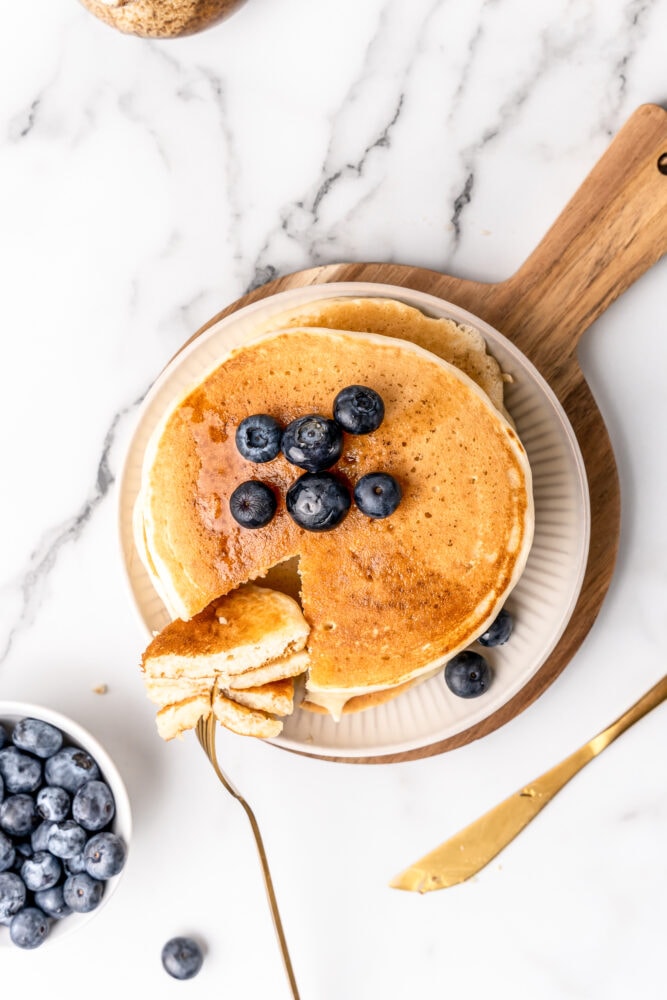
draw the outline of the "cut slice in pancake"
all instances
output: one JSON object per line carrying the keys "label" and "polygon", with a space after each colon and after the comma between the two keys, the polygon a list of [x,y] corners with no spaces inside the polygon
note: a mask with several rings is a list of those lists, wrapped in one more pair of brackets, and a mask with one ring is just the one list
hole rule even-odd
{"label": "cut slice in pancake", "polygon": [[[207,718],[213,708],[223,726],[231,719],[233,732],[246,731],[248,735],[277,734],[282,727],[273,717],[292,713],[294,697],[294,676],[307,670],[308,656],[304,651],[284,652],[305,643],[309,631],[298,604],[291,598],[267,588],[248,585],[215,602],[189,622],[177,620],[169,624],[151,643],[143,655],[141,665],[147,697],[159,708],[156,719],[159,734],[165,739],[172,739],[195,727],[200,718]],[[225,705],[226,700],[237,706],[238,712]],[[244,690],[236,691],[230,686],[239,683]],[[273,659],[263,659],[275,652],[279,654]]]}
{"label": "cut slice in pancake", "polygon": [[174,738],[181,738],[184,732],[195,728],[200,719],[207,719],[211,712],[211,692],[207,691],[166,705],[157,712],[156,722],[159,735],[165,740],[170,740]]}
{"label": "cut slice in pancake", "polygon": [[143,654],[142,665],[144,672],[154,677],[207,677],[219,674],[231,677],[261,667],[290,653],[303,649],[309,632],[309,628],[296,601],[281,592],[262,587],[246,585],[214,601],[189,621],[176,619],[155,637]]}
{"label": "cut slice in pancake", "polygon": [[282,730],[283,724],[281,720],[274,718],[265,712],[246,707],[228,698],[221,691],[217,690],[213,693],[212,708],[217,719],[223,726],[239,735],[252,736],[263,739],[269,739],[278,735]]}
{"label": "cut slice in pancake", "polygon": [[223,694],[230,700],[251,709],[261,710],[276,716],[286,716],[292,713],[294,706],[294,682],[292,678],[285,679],[271,682],[261,686],[242,689],[231,688],[222,690]]}
{"label": "cut slice in pancake", "polygon": [[[427,676],[480,635],[497,614],[522,573],[532,540],[534,516],[529,463],[515,431],[477,383],[452,365],[417,345],[389,336],[312,328],[296,328],[265,335],[236,349],[171,408],[147,448],[138,505],[137,549],[146,544],[146,568],[157,576],[171,611],[186,619],[251,580],[259,581],[275,566],[298,558],[303,615],[309,627],[307,698],[337,717],[350,699],[375,695]],[[395,476],[403,493],[394,514],[379,521],[367,517],[353,504],[345,519],[332,531],[314,534],[299,527],[287,513],[283,497],[300,472],[282,456],[260,466],[244,460],[235,447],[235,431],[242,418],[266,411],[284,425],[308,412],[331,416],[334,397],[345,385],[368,385],[381,395],[386,411],[380,429],[365,435],[345,435],[343,454],[332,471],[351,492],[361,475],[379,470]],[[279,500],[276,515],[265,528],[243,529],[230,515],[229,498],[236,486],[252,477],[269,483]]]}

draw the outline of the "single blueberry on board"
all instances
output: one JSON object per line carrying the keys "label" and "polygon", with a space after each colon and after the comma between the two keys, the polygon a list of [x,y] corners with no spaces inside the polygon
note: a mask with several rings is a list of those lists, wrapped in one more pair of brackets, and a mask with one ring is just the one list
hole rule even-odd
{"label": "single blueberry on board", "polygon": [[31,834],[37,825],[39,818],[35,810],[35,803],[33,797],[23,793],[7,796],[0,806],[0,829],[11,836],[16,837],[26,837]]}
{"label": "single blueberry on board", "polygon": [[485,658],[481,654],[467,650],[455,655],[445,666],[445,681],[452,693],[463,698],[474,698],[484,693],[488,688],[492,679],[491,670]]}
{"label": "single blueberry on board", "polygon": [[91,911],[99,905],[104,891],[104,883],[92,877],[84,871],[68,877],[63,884],[63,897],[66,904],[73,912],[86,913]]}
{"label": "single blueberry on board", "polygon": [[351,505],[351,500],[349,492],[345,485],[330,472],[305,473],[291,485],[286,494],[286,506],[289,514],[300,527],[313,532],[327,531],[338,525],[346,515]]}
{"label": "single blueberry on board", "polygon": [[63,885],[57,885],[50,888],[36,891],[34,895],[34,901],[39,908],[50,917],[54,919],[60,919],[72,913],[71,909],[64,900],[63,889]]}
{"label": "single blueberry on board", "polygon": [[235,435],[235,440],[238,451],[245,459],[257,463],[263,463],[273,460],[280,452],[282,433],[282,428],[276,419],[267,414],[256,414],[243,419],[238,426]]}
{"label": "single blueberry on board", "polygon": [[9,926],[9,932],[12,942],[19,947],[25,949],[33,949],[42,944],[48,934],[49,926],[48,918],[42,910],[36,907],[25,907],[15,915]]}
{"label": "single blueberry on board", "polygon": [[191,938],[179,936],[168,940],[162,949],[161,958],[163,966],[169,975],[178,980],[185,980],[193,978],[200,970],[203,962],[203,954],[199,945]]}
{"label": "single blueberry on board", "polygon": [[478,637],[478,642],[485,647],[493,647],[505,644],[509,639],[513,630],[513,619],[509,612],[504,609],[502,609],[496,618],[486,631]]}
{"label": "single blueberry on board", "polygon": [[232,493],[229,501],[230,511],[235,521],[243,527],[254,529],[263,527],[270,522],[275,513],[277,505],[276,498],[271,488],[266,484],[259,481],[249,480],[239,485]]}
{"label": "single blueberry on board", "polygon": [[11,872],[0,873],[0,920],[5,920],[11,917],[19,911],[25,904],[27,892],[25,884],[18,874]]}
{"label": "single blueberry on board", "polygon": [[86,872],[95,879],[106,880],[118,874],[123,868],[127,854],[124,840],[118,835],[111,832],[103,832],[95,835],[88,840],[84,849],[84,859]]}
{"label": "single blueberry on board", "polygon": [[51,888],[57,884],[62,873],[62,867],[57,857],[47,851],[38,851],[24,861],[21,870],[21,876],[27,888],[33,892]]}
{"label": "single blueberry on board", "polygon": [[57,822],[66,819],[69,814],[71,803],[71,799],[69,793],[64,789],[58,786],[46,785],[39,790],[36,797],[36,805],[37,813],[45,820]]}
{"label": "single blueberry on board", "polygon": [[333,414],[336,421],[344,430],[351,434],[360,435],[370,433],[379,427],[384,417],[384,404],[379,394],[374,390],[368,387],[360,385],[351,385],[341,390],[334,399]]}
{"label": "single blueberry on board", "polygon": [[100,778],[99,767],[91,756],[85,750],[68,745],[46,760],[45,767],[45,776],[47,784],[60,786],[70,793],[76,792],[80,786],[89,780]]}
{"label": "single blueberry on board", "polygon": [[378,472],[366,474],[360,478],[354,488],[354,498],[359,510],[367,516],[373,519],[383,519],[394,513],[400,502],[402,495],[400,486],[394,477],[385,473]]}
{"label": "single blueberry on board", "polygon": [[15,793],[23,793],[36,791],[42,784],[43,774],[42,764],[38,759],[14,746],[8,746],[0,751],[0,774],[3,778],[6,792]]}
{"label": "single blueberry on board", "polygon": [[292,421],[286,428],[282,437],[281,447],[284,455],[290,463],[313,473],[327,469],[334,465],[341,456],[343,445],[343,437],[341,429],[337,422],[319,415],[308,415]]}
{"label": "single blueberry on board", "polygon": [[113,818],[115,811],[114,799],[110,788],[105,782],[98,780],[92,780],[81,786],[74,797],[72,804],[72,816],[79,825],[88,831],[97,831],[103,829]]}
{"label": "single blueberry on board", "polygon": [[51,756],[61,748],[63,741],[62,732],[56,727],[42,720],[31,718],[25,718],[16,723],[12,733],[12,741],[16,747],[29,752],[40,758],[46,758]]}

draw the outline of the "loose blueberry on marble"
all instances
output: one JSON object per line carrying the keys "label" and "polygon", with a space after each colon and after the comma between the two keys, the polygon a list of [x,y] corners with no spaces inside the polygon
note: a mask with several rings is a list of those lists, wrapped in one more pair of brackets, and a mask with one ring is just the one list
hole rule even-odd
{"label": "loose blueberry on marble", "polygon": [[34,895],[34,900],[36,904],[45,914],[54,919],[61,919],[71,913],[71,909],[64,900],[63,889],[63,885],[57,885],[50,888],[36,891]]}
{"label": "loose blueberry on marble", "polygon": [[393,514],[400,502],[402,495],[400,486],[394,477],[385,473],[376,472],[367,474],[360,478],[354,488],[354,499],[360,511],[372,519],[383,519]]}
{"label": "loose blueberry on marble", "polygon": [[42,782],[43,771],[41,762],[33,756],[14,746],[8,746],[0,751],[0,774],[4,780],[5,792],[16,793],[33,792],[39,788]]}
{"label": "loose blueberry on marble", "polygon": [[98,780],[92,780],[84,784],[77,792],[72,802],[72,816],[79,825],[88,831],[97,831],[102,829],[111,821],[115,812],[114,798],[110,788],[105,782]]}
{"label": "loose blueberry on marble", "polygon": [[277,503],[275,495],[269,486],[262,482],[251,480],[241,484],[232,492],[229,503],[231,513],[235,521],[245,528],[255,529],[263,527],[269,523],[275,514]]}
{"label": "loose blueberry on marble", "polygon": [[0,872],[3,872],[11,868],[14,863],[16,855],[16,850],[12,839],[4,832],[0,830]]}
{"label": "loose blueberry on marble", "polygon": [[0,829],[11,836],[20,838],[29,836],[38,824],[38,817],[35,810],[35,803],[32,796],[23,793],[7,796],[0,806]]}
{"label": "loose blueberry on marble", "polygon": [[187,980],[192,978],[200,971],[203,961],[203,953],[197,942],[188,937],[178,936],[167,941],[162,950],[161,957],[163,967],[169,975],[178,980]]}
{"label": "loose blueberry on marble", "polygon": [[68,816],[71,805],[71,799],[69,793],[63,788],[56,786],[46,785],[39,790],[36,797],[36,805],[37,813],[45,820],[57,822],[63,820]]}
{"label": "loose blueberry on marble", "polygon": [[79,748],[67,745],[45,761],[45,777],[48,784],[60,786],[70,793],[75,793],[82,784],[89,780],[100,778],[99,767],[91,756],[85,751]]}
{"label": "loose blueberry on marble", "polygon": [[494,647],[506,643],[509,639],[513,630],[513,619],[509,612],[504,609],[502,609],[496,618],[486,631],[478,638],[479,643],[486,647]]}
{"label": "loose blueberry on marble", "polygon": [[49,758],[61,748],[63,741],[62,732],[56,727],[39,719],[25,718],[17,722],[12,733],[12,742],[20,749],[31,753],[40,758]]}
{"label": "loose blueberry on marble", "polygon": [[345,485],[332,474],[327,472],[305,473],[291,485],[286,494],[286,506],[290,515],[299,526],[310,531],[319,532],[331,530],[342,521],[351,506],[351,500],[349,492]]}
{"label": "loose blueberry on marble", "polygon": [[51,888],[57,884],[62,873],[62,867],[57,857],[47,851],[38,851],[24,861],[21,870],[21,876],[28,890],[35,891]]}
{"label": "loose blueberry on marble", "polygon": [[4,921],[8,918],[13,917],[25,904],[27,892],[25,884],[18,874],[11,872],[0,873],[0,920]]}
{"label": "loose blueberry on marble", "polygon": [[286,428],[282,437],[281,447],[284,455],[290,463],[313,473],[327,469],[334,465],[341,456],[343,445],[343,437],[341,429],[337,422],[319,415],[308,415],[292,421]]}
{"label": "loose blueberry on marble", "polygon": [[445,666],[445,681],[452,693],[463,698],[474,698],[484,693],[488,688],[491,682],[492,676],[490,668],[485,658],[481,654],[467,650],[455,655]]}
{"label": "loose blueberry on marble", "polygon": [[95,835],[88,840],[83,851],[86,872],[95,879],[106,880],[120,873],[124,865],[126,857],[126,849],[123,839],[115,833],[109,832],[103,832]]}
{"label": "loose blueberry on marble", "polygon": [[84,849],[88,836],[86,830],[73,820],[69,820],[53,823],[47,838],[47,850],[58,858],[65,859],[73,857]]}
{"label": "loose blueberry on marble", "polygon": [[243,419],[239,424],[235,434],[236,446],[241,455],[248,460],[257,463],[264,463],[273,460],[280,453],[282,433],[282,428],[276,419],[267,414],[256,414]]}
{"label": "loose blueberry on marble", "polygon": [[81,872],[68,877],[63,884],[63,900],[72,911],[79,913],[89,913],[99,905],[104,891],[104,883],[85,872]]}
{"label": "loose blueberry on marble", "polygon": [[377,429],[382,422],[385,410],[383,400],[375,390],[362,385],[351,385],[340,391],[334,399],[333,414],[336,421],[344,430],[351,434],[360,435],[369,433]]}
{"label": "loose blueberry on marble", "polygon": [[42,944],[48,934],[49,926],[48,918],[42,910],[36,907],[25,907],[15,915],[9,926],[10,938],[15,945],[24,949],[33,949]]}

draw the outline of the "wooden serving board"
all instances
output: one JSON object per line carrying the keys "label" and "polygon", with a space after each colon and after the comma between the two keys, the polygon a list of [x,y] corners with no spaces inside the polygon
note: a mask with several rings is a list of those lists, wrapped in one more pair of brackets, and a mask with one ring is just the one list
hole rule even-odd
{"label": "wooden serving board", "polygon": [[[494,284],[460,279],[420,267],[381,263],[343,263],[312,268],[281,277],[247,294],[213,317],[194,337],[230,313],[257,300],[292,288],[339,281],[390,284],[427,292],[466,309],[505,335],[527,356],[551,386],[567,414],[579,442],[586,468],[591,506],[591,534],[589,556],[581,594],[565,632],[546,662],[520,693],[484,721],[451,738],[413,751],[377,757],[352,758],[355,762],[384,763],[434,755],[470,742],[505,724],[538,698],[568,664],[593,624],[609,586],[617,554],[620,526],[620,491],[614,454],[604,422],[577,361],[576,350],[581,335],[606,307],[667,252],[667,112],[657,105],[645,104],[633,114],[538,246],[512,278]],[[348,762],[351,758],[328,758]]]}

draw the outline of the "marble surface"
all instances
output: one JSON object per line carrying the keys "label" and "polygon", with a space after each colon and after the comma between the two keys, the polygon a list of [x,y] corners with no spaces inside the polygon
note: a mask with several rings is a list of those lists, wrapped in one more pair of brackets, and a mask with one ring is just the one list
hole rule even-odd
{"label": "marble surface", "polygon": [[[1,947],[2,995],[34,996],[49,982],[55,996],[115,998],[128,989],[161,996],[289,998],[247,819],[219,784],[194,739],[160,742],[136,667],[146,639],[127,592],[117,535],[118,478],[140,401],[163,364],[202,323],[249,288],[304,266],[343,260],[400,261],[488,281],[508,276],[531,250],[637,105],[667,100],[665,0],[575,0],[446,2],[442,0],[341,0],[332,8],[302,0],[251,0],[227,21],[200,36],[174,41],[147,41],[117,34],[72,0],[5,3],[0,41],[0,247],[2,291],[0,698],[44,703],[93,730],[119,765],[133,805],[134,833],[125,875],[111,904],[82,930],[33,952]],[[495,862],[469,883],[424,897],[388,889],[390,876],[569,753],[618,715],[664,673],[667,543],[664,513],[667,409],[663,259],[585,333],[579,358],[610,430],[624,499],[620,554],[609,594],[587,640],[563,674],[529,710],[485,739],[440,756],[406,763],[358,766],[308,759],[222,733],[218,744],[229,774],[252,802],[262,828],[303,1000],[495,996],[560,1000],[665,997],[662,951],[666,913],[665,709],[659,707],[585,770]],[[204,968],[188,986],[176,985],[160,968],[161,944],[181,932],[197,936],[207,949]]]}

